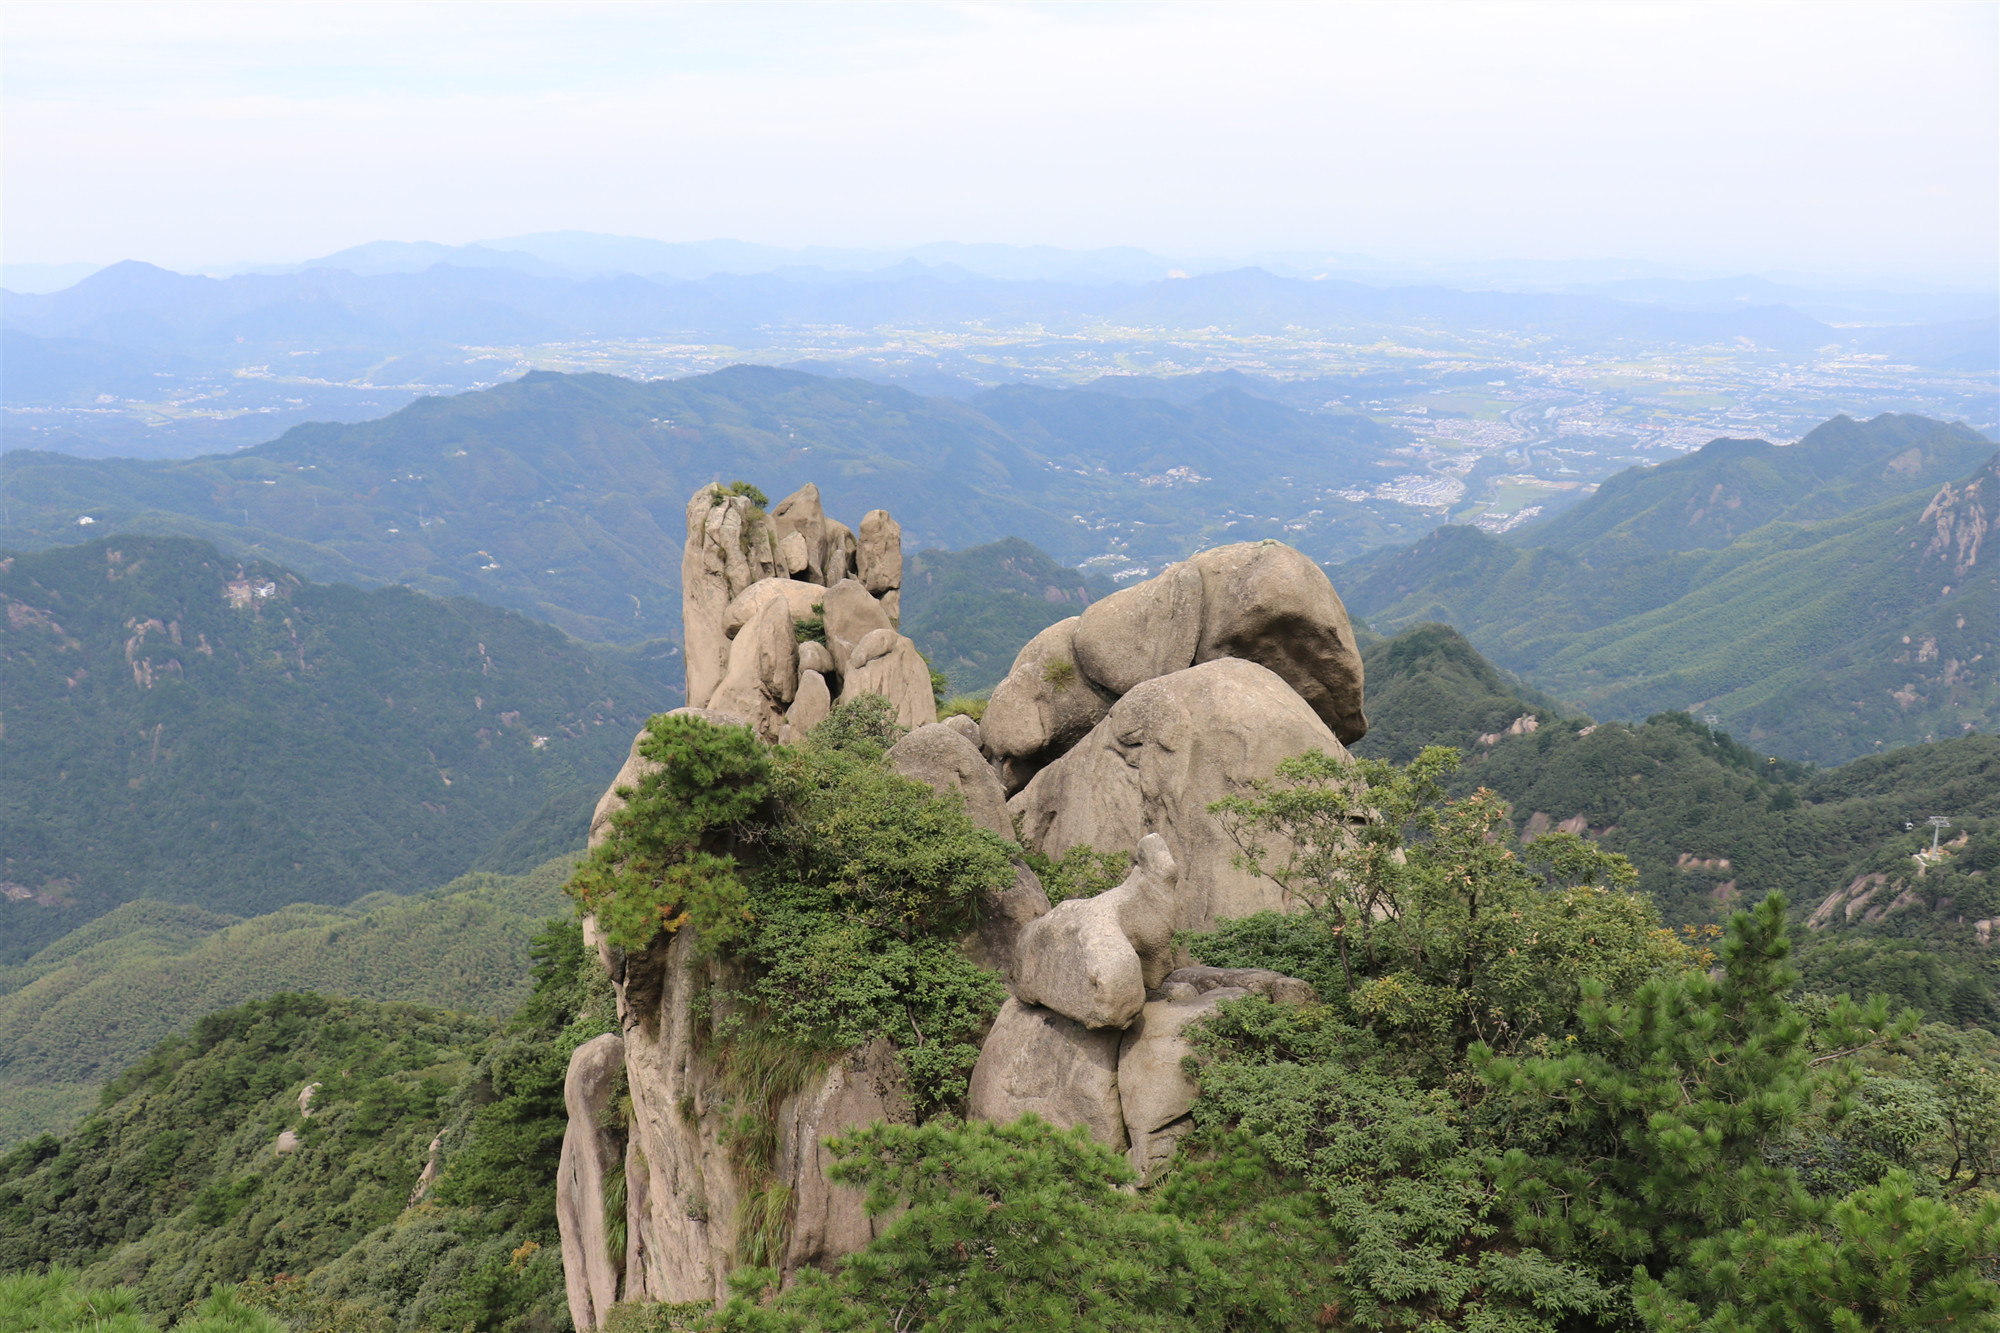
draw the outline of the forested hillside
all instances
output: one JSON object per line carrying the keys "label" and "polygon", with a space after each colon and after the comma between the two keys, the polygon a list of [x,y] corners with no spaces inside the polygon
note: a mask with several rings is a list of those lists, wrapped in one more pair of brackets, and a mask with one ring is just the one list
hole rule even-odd
{"label": "forested hillside", "polygon": [[283,992],[310,991],[376,1001],[404,1001],[498,1017],[511,1013],[529,989],[529,944],[548,918],[570,912],[560,887],[576,857],[568,854],[523,877],[476,873],[415,895],[376,892],[345,906],[299,903],[244,921],[185,904],[142,899],[129,902],[43,948],[22,964],[0,969],[0,1148],[42,1132],[66,1130],[95,1102],[101,1085],[164,1039],[218,1010]]}
{"label": "forested hillside", "polygon": [[298,1329],[353,1333],[476,1328],[531,1333],[567,1327],[553,1187],[563,1127],[562,1079],[571,1049],[612,1026],[608,989],[586,969],[580,930],[573,922],[546,930],[536,943],[536,989],[506,1023],[407,1005],[285,994],[208,1016],[156,1049],[107,1088],[99,1110],[65,1140],[44,1135],[0,1156],[0,1273],[56,1264],[82,1269],[86,1285],[124,1284],[153,1319],[171,1318],[217,1283],[241,1284],[244,1297]]}
{"label": "forested hillside", "polygon": [[1179,558],[1211,540],[1282,535],[1328,560],[1427,529],[1435,519],[1399,510],[1400,531],[1368,506],[1322,496],[1325,466],[1403,442],[1407,434],[1356,415],[1310,415],[1227,388],[1191,407],[1035,389],[1001,389],[964,404],[856,381],[744,365],[690,379],[639,383],[609,376],[536,373],[486,391],[421,400],[377,422],[298,426],[277,440],[233,453],[178,461],[93,460],[15,450],[0,457],[7,504],[0,544],[33,549],[77,539],[81,517],[122,531],[182,533],[208,539],[230,554],[278,560],[312,579],[406,584],[441,595],[466,594],[540,618],[584,639],[626,642],[679,635],[679,565],[688,496],[708,481],[748,477],[774,497],[815,480],[830,513],[853,525],[867,509],[884,505],[897,514],[910,550],[1023,537],[1070,563],[1111,551],[1141,564]]}
{"label": "forested hillside", "polygon": [[4,689],[0,758],[0,963],[11,963],[124,902],[144,897],[242,917],[298,902],[345,903],[380,890],[407,892],[450,881],[500,844],[488,868],[520,871],[580,843],[588,813],[646,716],[679,701],[655,662],[606,659],[544,624],[468,599],[441,600],[398,587],[371,591],[312,583],[276,564],[223,557],[202,541],[122,536],[0,560],[0,689]]}
{"label": "forested hillside", "polygon": [[[1787,450],[1722,441],[1677,464],[1619,478],[1542,530],[1564,544],[1517,547],[1468,527],[1447,527],[1411,546],[1337,571],[1344,597],[1371,622],[1390,629],[1432,619],[1456,626],[1496,662],[1604,716],[1637,719],[1664,708],[1711,712],[1752,743],[1789,758],[1834,764],[1891,745],[1957,736],[1991,727],[2000,699],[2000,574],[1980,547],[2000,512],[2000,479],[1991,445],[1969,431],[1885,416],[1863,426],[1835,421]],[[1977,462],[1944,484],[1908,482],[1976,455]],[[1778,515],[1738,534],[1739,513]]]}

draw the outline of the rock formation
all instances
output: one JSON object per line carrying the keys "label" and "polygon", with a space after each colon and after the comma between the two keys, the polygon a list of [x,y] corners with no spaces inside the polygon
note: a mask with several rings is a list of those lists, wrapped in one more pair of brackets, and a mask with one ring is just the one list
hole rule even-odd
{"label": "rock formation", "polygon": [[859,540],[849,528],[825,516],[817,488],[810,483],[763,513],[751,499],[711,483],[689,500],[682,580],[688,703],[741,716],[766,741],[793,740],[824,718],[834,701],[871,693],[888,698],[901,725],[914,728],[937,720],[928,667],[914,643],[897,632],[902,564],[900,527],[885,510],[871,510],[862,520]]}
{"label": "rock formation", "polygon": [[[967,1115],[1004,1122],[1031,1112],[1127,1153],[1143,1184],[1152,1181],[1189,1128],[1197,1089],[1185,1070],[1189,1029],[1221,1003],[1253,996],[1293,1005],[1312,998],[1306,983],[1265,970],[1178,966],[1173,933],[1289,905],[1274,884],[1235,867],[1236,848],[1207,806],[1272,774],[1280,761],[1315,748],[1337,756],[1364,731],[1361,663],[1342,604],[1316,564],[1276,542],[1207,551],[1038,634],[1021,652],[981,720],[936,718],[927,664],[897,628],[902,534],[884,510],[868,512],[855,532],[827,518],[811,485],[762,513],[748,499],[708,486],[690,502],[684,585],[690,712],[782,743],[800,739],[840,701],[871,693],[888,698],[907,733],[886,756],[897,772],[961,799],[974,824],[1052,858],[1078,845],[1133,854],[1131,873],[1115,888],[1053,907],[1022,858],[1011,886],[992,890],[965,953],[1003,978],[1010,993],[982,1041],[966,1099]],[[749,1183],[729,1143],[736,1098],[698,1039],[697,993],[722,1006],[738,979],[725,959],[702,955],[687,928],[634,953],[611,948],[585,923],[616,991],[622,1034],[589,1042],[571,1060],[559,1211],[572,1312],[579,1330],[599,1328],[612,1300],[720,1300],[758,1208],[786,1199],[780,1272],[830,1264],[880,1233],[855,1192],[828,1182],[826,1139],[860,1124],[911,1120],[911,1100],[896,1050],[882,1039],[834,1059],[770,1105],[775,1146],[768,1181]],[[628,1243],[621,1271],[607,1256],[602,1192],[618,1146],[601,1130],[606,1090],[621,1067],[631,1092],[625,1156]],[[593,846],[648,765],[636,745],[592,819]]]}

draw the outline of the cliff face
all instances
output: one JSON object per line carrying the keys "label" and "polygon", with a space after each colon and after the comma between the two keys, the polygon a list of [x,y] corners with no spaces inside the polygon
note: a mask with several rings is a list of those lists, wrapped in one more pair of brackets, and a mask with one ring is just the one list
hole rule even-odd
{"label": "cliff face", "polygon": [[[926,663],[897,629],[900,532],[882,510],[864,517],[858,535],[824,515],[811,485],[764,513],[747,497],[709,486],[691,500],[684,577],[690,712],[783,743],[801,739],[839,701],[881,694],[908,732],[887,757],[902,775],[961,795],[972,822],[1054,858],[1075,845],[1132,853],[1132,871],[1119,887],[1051,909],[1036,877],[1017,859],[1012,885],[994,885],[961,952],[1005,981],[1009,996],[981,1040],[966,1102],[969,1115],[1006,1123],[1029,1111],[1128,1152],[1143,1181],[1173,1156],[1196,1092],[1181,1068],[1185,1029],[1223,1000],[1258,993],[1287,1004],[1310,998],[1304,984],[1271,972],[1190,967],[1172,948],[1172,932],[1289,905],[1273,882],[1244,874],[1208,804],[1271,775],[1279,761],[1315,748],[1337,756],[1364,732],[1361,664],[1344,608],[1317,564],[1275,542],[1210,550],[1037,635],[995,692],[982,725],[962,716],[937,723]],[[856,1125],[914,1120],[912,1094],[896,1049],[882,1038],[809,1068],[756,1069],[712,1040],[712,1021],[739,982],[725,958],[702,956],[686,926],[637,952],[596,944],[617,993],[622,1032],[579,1049],[572,1061],[559,1209],[572,1310],[579,1330],[599,1328],[612,1302],[720,1300],[733,1266],[756,1261],[790,1274],[864,1247],[885,1222],[867,1219],[858,1192],[828,1183],[826,1138]],[[636,745],[593,820],[593,847],[649,764]],[[604,1207],[623,1173],[625,1252],[616,1257]],[[739,1115],[746,1104],[760,1113],[768,1141],[747,1147]],[[620,1071],[631,1102],[622,1137],[610,1129]]]}

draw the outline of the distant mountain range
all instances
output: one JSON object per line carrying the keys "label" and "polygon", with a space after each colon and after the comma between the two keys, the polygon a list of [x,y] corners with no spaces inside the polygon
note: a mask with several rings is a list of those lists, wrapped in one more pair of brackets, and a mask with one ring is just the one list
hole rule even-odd
{"label": "distant mountain range", "polygon": [[1618,474],[1570,511],[1499,540],[1466,525],[1442,528],[1411,546],[1382,551],[1333,572],[1347,603],[1380,629],[1441,620],[1459,628],[1494,661],[1604,716],[1636,718],[1668,708],[1711,714],[1767,752],[1833,764],[1885,746],[1991,729],[2000,713],[2000,564],[1986,539],[2000,516],[2000,478],[1992,441],[1964,427],[1887,414],[1865,424],[1838,417],[1785,449],[1757,441],[1720,440],[1677,461]]}
{"label": "distant mountain range", "polygon": [[1282,276],[1254,268],[1180,278],[1104,281],[1054,275],[1004,279],[914,260],[875,272],[802,268],[695,276],[578,271],[542,261],[516,263],[500,252],[449,250],[446,262],[417,265],[444,247],[392,246],[330,266],[219,278],[179,274],[139,262],[116,263],[59,292],[0,294],[7,407],[13,412],[172,400],[146,431],[122,434],[115,449],[91,441],[86,422],[72,452],[180,452],[260,442],[303,412],[347,421],[380,415],[418,394],[486,386],[521,372],[521,348],[571,347],[587,361],[592,344],[637,340],[754,348],[776,329],[1043,329],[1052,339],[1112,329],[1225,330],[1247,337],[1326,338],[1359,344],[1438,339],[1490,350],[1493,339],[1533,341],[1543,356],[1718,345],[1802,358],[1832,347],[1945,370],[1988,371],[2000,365],[2000,322],[1990,317],[1838,328],[1781,304],[1728,301],[1685,305],[1584,294],[1466,291],[1440,286],[1378,287],[1346,280]]}
{"label": "distant mountain range", "polygon": [[906,550],[1024,537],[1068,565],[1103,556],[1102,573],[1148,568],[1219,540],[1279,536],[1326,560],[1425,531],[1437,520],[1418,511],[1350,502],[1322,493],[1374,468],[1408,434],[1354,414],[1308,414],[1225,383],[1191,404],[1013,385],[960,401],[919,397],[890,386],[741,366],[705,376],[653,382],[537,372],[485,392],[422,400],[377,422],[296,427],[278,440],[231,454],[173,461],[95,460],[20,450],[0,456],[5,509],[0,546],[34,550],[108,530],[196,535],[232,552],[277,560],[311,579],[406,584],[441,595],[468,594],[552,622],[578,637],[616,642],[679,636],[679,565],[688,495],[710,480],[750,479],[775,498],[814,480],[832,512],[854,523],[867,508],[888,507],[904,526]]}

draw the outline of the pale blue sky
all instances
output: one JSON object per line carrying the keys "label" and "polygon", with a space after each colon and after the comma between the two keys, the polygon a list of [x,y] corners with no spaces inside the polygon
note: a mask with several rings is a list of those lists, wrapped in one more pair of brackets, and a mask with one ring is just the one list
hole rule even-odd
{"label": "pale blue sky", "polygon": [[1637,257],[1701,268],[1993,281],[2000,234],[2000,9],[1993,3],[1129,5],[51,5],[13,2],[4,7],[4,258],[13,263],[142,258],[179,267],[301,258],[380,238],[455,241],[568,228],[683,240],[726,236],[775,244],[896,245],[943,239],[1086,247],[1129,243],[1176,255],[1324,249],[1410,259]]}

